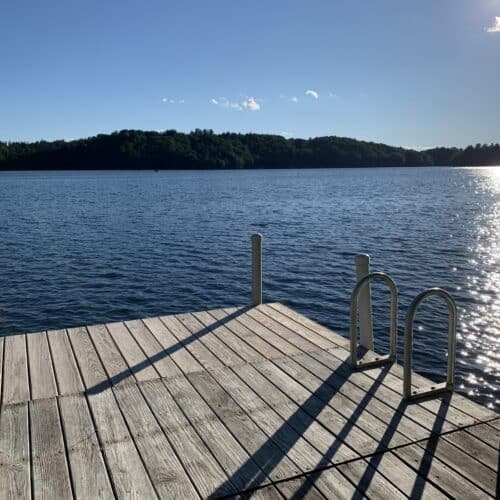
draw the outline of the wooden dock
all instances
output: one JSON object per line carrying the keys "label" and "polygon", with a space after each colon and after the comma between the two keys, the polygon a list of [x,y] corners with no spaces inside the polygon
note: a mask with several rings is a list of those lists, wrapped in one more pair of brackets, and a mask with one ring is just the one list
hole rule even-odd
{"label": "wooden dock", "polygon": [[[431,498],[460,497],[470,499],[500,496],[498,475],[500,423],[499,415],[457,394],[408,403],[402,399],[402,366],[396,365],[356,372],[350,369],[348,340],[278,303],[249,308],[232,308],[4,337],[0,339],[0,498],[207,498],[211,497],[258,498]],[[426,385],[430,382],[415,375],[413,383]]]}

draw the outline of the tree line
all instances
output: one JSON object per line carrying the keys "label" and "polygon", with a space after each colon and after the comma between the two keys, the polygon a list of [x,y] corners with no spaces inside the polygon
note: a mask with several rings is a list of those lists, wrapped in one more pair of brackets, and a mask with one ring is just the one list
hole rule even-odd
{"label": "tree line", "polygon": [[211,130],[196,130],[190,133],[183,133],[172,130],[162,132],[133,130],[125,130],[72,141],[0,142],[0,170],[94,169],[210,169],[352,167],[451,165],[500,165],[500,144],[478,144],[464,148],[436,148],[420,151],[334,136],[305,139],[287,138],[278,135],[225,133],[216,134]]}

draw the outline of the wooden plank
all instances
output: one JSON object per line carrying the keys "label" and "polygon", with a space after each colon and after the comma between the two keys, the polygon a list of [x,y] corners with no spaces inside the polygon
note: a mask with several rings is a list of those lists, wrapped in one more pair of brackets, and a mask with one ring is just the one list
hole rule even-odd
{"label": "wooden plank", "polygon": [[92,420],[90,414],[86,398],[83,394],[60,397],[59,401],[62,423],[66,439],[72,480],[76,497],[92,499],[97,498],[106,499],[114,497],[113,491]]}
{"label": "wooden plank", "polygon": [[218,368],[223,366],[220,360],[194,335],[174,316],[162,316],[161,320],[169,330],[176,338],[193,356],[203,368]]}
{"label": "wooden plank", "polygon": [[[250,364],[233,368],[239,377],[258,394],[265,395],[266,402],[272,406],[281,417],[326,457],[333,463],[359,458],[359,454],[354,451],[351,447],[347,446],[332,433],[330,427],[321,424],[314,412],[308,413],[285,393],[281,391],[261,374]],[[314,409],[318,408],[317,402],[311,401],[304,404],[315,405]]]}
{"label": "wooden plank", "polygon": [[167,390],[162,380],[158,380],[141,384],[141,389],[158,421],[163,431],[168,437],[176,453],[193,483],[203,498],[208,498],[216,492],[220,495],[235,494],[237,490],[211,453],[192,425],[187,419]]}
{"label": "wooden plank", "polygon": [[[419,412],[418,408],[426,409],[433,414],[431,419],[433,428],[440,428],[440,430],[448,430],[456,426],[469,425],[475,422],[475,420],[457,408],[453,408],[443,407],[442,400],[430,400],[404,406],[407,412]],[[308,352],[311,356],[319,360],[329,367],[328,357],[330,353],[346,364],[342,369],[346,377],[354,377],[358,375],[352,372],[348,366],[349,358],[349,351],[343,348],[338,348],[325,351]],[[394,364],[388,374],[386,368],[371,369],[364,372],[377,381],[383,374],[383,380],[382,384],[397,392],[398,396],[401,392],[402,380],[395,377],[392,372],[398,368]],[[281,311],[276,311],[274,303],[272,307],[267,310],[277,322],[286,321],[287,316]],[[306,327],[300,323],[297,323],[294,331],[307,338],[313,330]],[[293,312],[294,317],[298,322],[297,313]],[[423,423],[417,417],[416,422]],[[432,384],[429,380],[425,384]],[[429,415],[427,415],[427,422],[429,422]],[[331,335],[337,336],[332,331]],[[323,329],[317,328],[318,332]],[[436,419],[441,420],[436,423]]]}
{"label": "wooden plank", "polygon": [[418,480],[415,481],[414,485],[412,498],[418,498],[425,485],[429,481],[437,485],[453,498],[462,499],[475,499],[479,500],[484,499],[486,495],[484,491],[473,484],[442,461],[437,458],[431,449],[427,449],[417,444],[403,447],[390,452],[405,462],[409,466],[416,471]]}
{"label": "wooden plank", "polygon": [[21,335],[16,335],[5,337],[4,374],[4,382],[3,405],[27,401],[30,399],[30,393],[28,377],[28,365],[25,334]]}
{"label": "wooden plank", "polygon": [[[276,331],[276,326],[280,325],[279,327],[293,332],[297,332],[296,323],[288,318],[282,316],[281,321],[276,321],[273,315],[274,310],[269,305],[263,304],[253,310],[252,313],[254,317],[274,331]],[[339,347],[339,344],[335,342],[335,337],[332,335],[329,339],[312,330],[310,330],[306,338],[308,342],[314,344],[315,346],[314,350],[321,349],[330,349]],[[309,344],[306,345],[311,349],[310,348]]]}
{"label": "wooden plank", "polygon": [[[386,385],[387,375],[383,369],[376,369],[372,376],[368,376],[364,371],[352,371],[349,365],[349,356],[345,357],[345,351],[340,349],[327,352],[309,353],[292,358],[323,380],[335,386],[342,383],[342,390],[344,394],[371,394],[376,400],[383,403],[402,415],[410,419],[431,432],[452,430],[458,428],[452,423],[447,421],[444,417],[435,414],[419,404],[414,402],[408,403],[401,399],[401,393]],[[331,377],[333,372],[340,377]],[[334,352],[339,354],[332,356]],[[343,376],[345,381],[341,383]]]}
{"label": "wooden plank", "polygon": [[138,381],[150,380],[159,378],[159,374],[149,360],[123,323],[111,323],[106,325],[109,331],[120,351],[127,363],[130,370]]}
{"label": "wooden plank", "polygon": [[142,321],[145,322],[144,323],[161,345],[180,369],[185,373],[200,371],[203,371],[203,367],[199,363],[188,350],[184,348],[184,346],[166,327],[159,318],[149,318]]}
{"label": "wooden plank", "polygon": [[227,366],[240,364],[246,361],[236,352],[226,346],[209,328],[205,326],[191,314],[179,314],[175,316],[186,328],[192,336],[197,338],[208,349],[217,356],[220,361]]}
{"label": "wooden plank", "polygon": [[[333,390],[325,384],[319,384],[311,378],[311,374],[304,371],[300,375],[301,384],[285,372],[270,362],[255,364],[258,371],[291,397],[305,410],[311,412],[314,416],[321,412],[327,406],[339,413],[349,421],[348,428],[352,429],[355,425],[372,439],[364,444],[365,448],[356,450],[361,454],[365,454],[412,442],[409,438],[402,434],[393,426],[388,425],[371,414],[364,411],[363,407],[356,404],[339,392]],[[280,365],[285,365],[286,360],[280,360]],[[375,449],[372,447],[376,443]]]}
{"label": "wooden plank", "polygon": [[487,424],[481,424],[465,428],[466,432],[479,439],[484,443],[491,447],[495,450],[499,451],[500,434],[500,430],[493,428]]}
{"label": "wooden plank", "polygon": [[248,343],[243,341],[223,324],[228,317],[216,321],[208,312],[199,312],[194,314],[194,317],[205,327],[209,327],[211,330],[211,335],[213,335],[223,342],[247,362],[263,361],[264,357]]}
{"label": "wooden plank", "polygon": [[69,339],[65,330],[55,330],[46,332],[50,347],[59,395],[73,394],[83,392],[84,388],[79,372]]}
{"label": "wooden plank", "polygon": [[468,480],[492,496],[495,496],[496,481],[497,475],[496,470],[490,468],[484,465],[467,453],[470,450],[464,451],[452,445],[441,437],[434,437],[427,441],[419,444],[420,447],[430,452],[436,458],[445,463]]}
{"label": "wooden plank", "polygon": [[241,383],[241,379],[229,368],[210,371],[217,381],[251,419],[261,428],[263,432],[281,448],[283,456],[287,456],[298,465],[302,472],[314,470],[319,466],[332,464],[328,457],[324,457],[307,441],[302,437],[302,433],[298,432],[269,405],[250,388]]}
{"label": "wooden plank", "polygon": [[[302,477],[292,479],[279,483],[274,486],[269,486],[255,491],[247,495],[241,495],[236,498],[247,499],[249,498],[267,500],[277,498],[295,499],[322,500],[329,497],[322,494],[318,488],[314,485],[313,481],[306,477]],[[280,495],[276,496],[276,490],[279,490],[283,496]],[[344,498],[348,499],[337,494],[336,499]]]}
{"label": "wooden plank", "polygon": [[86,389],[88,392],[105,390],[110,387],[110,382],[105,371],[103,366],[95,349],[86,328],[82,327],[78,328],[71,328],[67,330]]}
{"label": "wooden plank", "polygon": [[[346,397],[365,412],[377,418],[390,427],[397,430],[413,441],[429,437],[433,425],[429,422],[429,429],[425,428],[416,420],[409,419],[404,412],[410,406],[400,398],[395,407],[390,406],[384,399],[388,391],[384,389],[382,383],[384,376],[372,383],[371,390],[367,391],[358,387],[338,373],[338,368],[328,368],[324,366],[308,354],[304,354],[289,359],[276,361],[277,365],[292,376],[298,381],[305,385],[312,391],[323,391],[328,399],[333,391],[336,394],[341,394]],[[380,398],[374,396],[378,393],[382,393]]]}
{"label": "wooden plank", "polygon": [[135,383],[136,379],[130,371],[126,362],[117,347],[113,339],[104,324],[89,326],[87,329],[112,385],[118,385],[130,383]]}
{"label": "wooden plank", "polygon": [[302,315],[280,303],[269,303],[268,306],[293,320],[296,324],[302,325],[308,329],[313,331],[336,344],[340,347],[345,347],[348,351],[350,348],[350,340],[335,333],[326,327]]}
{"label": "wooden plank", "polygon": [[0,498],[5,499],[16,499],[20,498],[31,499],[30,462],[30,448],[28,414],[28,403],[21,403],[15,405],[3,406],[0,410]]}
{"label": "wooden plank", "polygon": [[168,389],[181,409],[215,457],[235,486],[239,490],[247,489],[251,485],[257,484],[261,485],[269,482],[268,477],[224,425],[186,378],[182,377],[164,382]]}
{"label": "wooden plank", "polygon": [[170,356],[167,350],[163,348],[142,321],[138,320],[124,322],[125,324],[137,342],[142,348],[151,362],[155,367],[161,377],[175,377],[181,375],[181,372]]}
{"label": "wooden plank", "polygon": [[[280,304],[268,304],[272,308],[306,327],[306,329],[312,330],[328,338],[335,337],[335,342],[349,350],[349,341],[329,330],[325,327],[311,320]],[[462,411],[474,418],[476,422],[492,419],[497,417],[496,413],[475,403],[462,395],[455,393],[449,400],[449,405],[457,410]],[[413,372],[413,382],[417,385],[427,385],[432,382]],[[403,370],[402,366],[394,364],[391,369],[391,373],[400,379],[402,385]]]}
{"label": "wooden plank", "polygon": [[31,388],[31,395],[32,399],[36,399],[53,397],[57,395],[57,390],[50,352],[46,334],[46,332],[41,332],[26,335],[27,342],[29,365],[29,372]]}
{"label": "wooden plank", "polygon": [[166,498],[196,499],[198,495],[172,448],[164,433],[163,433],[140,391],[137,385],[121,385],[113,389],[136,445],[141,455],[150,477],[160,497]]}
{"label": "wooden plank", "polygon": [[114,396],[110,389],[105,391],[89,394],[88,400],[95,424],[109,469],[112,480],[118,498],[158,498],[137,450],[131,438]]}
{"label": "wooden plank", "polygon": [[[497,470],[500,439],[500,432],[496,431],[490,432],[490,444],[487,444],[467,431],[472,428],[468,428],[467,430],[458,431],[447,434],[441,438],[464,451],[470,456],[495,471]],[[481,424],[474,426],[476,428],[481,427],[486,429],[487,425],[485,424]]]}
{"label": "wooden plank", "polygon": [[284,338],[268,329],[246,313],[237,317],[237,321],[257,335],[270,344],[282,354],[279,356],[290,356],[300,354],[302,351],[297,347],[288,341],[288,339]]}
{"label": "wooden plank", "polygon": [[66,453],[56,398],[49,398],[30,402],[30,412],[33,476],[33,497],[50,499],[59,498],[73,498]]}
{"label": "wooden plank", "polygon": [[[277,481],[300,474],[302,472],[297,465],[292,462],[274,441],[270,439],[236,403],[225,390],[221,388],[211,375],[207,373],[195,373],[187,375],[190,381],[215,413],[246,450],[253,459],[271,480]],[[256,486],[261,483],[256,479]]]}
{"label": "wooden plank", "polygon": [[[394,454],[389,452],[375,455],[368,458],[356,461],[351,468],[348,464],[339,467],[339,470],[343,473],[359,488],[359,492],[365,493],[369,496],[380,496],[381,492],[383,498],[387,497],[382,492],[386,489],[396,495],[396,498],[400,497],[401,493],[410,498],[420,498],[432,500],[449,498],[442,491],[438,489],[439,483],[433,484],[429,479],[418,475],[416,471],[409,466]],[[388,488],[386,480],[391,483]],[[418,491],[418,495],[414,494]]]}
{"label": "wooden plank", "polygon": [[[213,318],[219,321],[226,321],[224,325],[226,329],[232,333],[237,338],[245,344],[251,346],[259,352],[264,357],[269,359],[282,356],[282,352],[277,349],[260,337],[256,335],[248,328],[238,321],[236,314],[240,311],[233,307],[232,309],[216,310],[210,310],[209,313]],[[235,317],[227,322],[228,316]]]}

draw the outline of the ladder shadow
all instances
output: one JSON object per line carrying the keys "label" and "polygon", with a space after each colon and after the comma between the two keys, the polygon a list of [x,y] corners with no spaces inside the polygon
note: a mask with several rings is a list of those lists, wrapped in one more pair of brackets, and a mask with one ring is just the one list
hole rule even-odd
{"label": "ladder shadow", "polygon": [[[260,464],[263,473],[257,474],[245,486],[245,491],[250,491],[260,487],[264,478],[270,475],[277,466],[287,455],[299,439],[303,437],[306,431],[312,423],[317,421],[318,415],[328,406],[330,401],[347,380],[345,374],[350,365],[348,361],[343,361],[298,408],[249,458],[232,476],[213,493],[212,498],[223,498],[231,479],[237,476],[248,476],[255,467],[255,463]],[[359,403],[354,413],[350,416],[342,429],[335,436],[334,440],[315,468],[300,475],[308,478],[295,493],[292,498],[297,499],[305,497],[314,487],[315,481],[318,471],[333,467],[331,460],[335,455],[340,446],[345,445],[345,440],[373,396],[372,392],[382,384],[388,368],[384,368],[373,382],[372,386]],[[382,443],[386,444],[391,440],[389,435]],[[276,443],[280,449],[276,454]]]}

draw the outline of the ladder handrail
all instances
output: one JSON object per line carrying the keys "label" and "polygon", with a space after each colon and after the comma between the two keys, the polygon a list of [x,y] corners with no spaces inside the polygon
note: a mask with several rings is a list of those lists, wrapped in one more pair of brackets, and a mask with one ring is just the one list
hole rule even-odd
{"label": "ladder handrail", "polygon": [[[426,290],[420,293],[413,301],[408,311],[405,323],[404,342],[404,363],[403,394],[405,399],[446,391],[453,391],[455,374],[456,344],[457,314],[457,310],[455,301],[451,295],[444,289],[435,287]],[[448,306],[449,315],[448,326],[448,352],[447,379],[445,384],[436,389],[434,387],[427,391],[412,391],[411,385],[412,367],[413,341],[413,324],[416,313],[421,303],[430,296],[439,296],[444,298]]]}
{"label": "ladder handrail", "polygon": [[390,315],[391,319],[390,328],[390,351],[388,356],[368,364],[373,366],[396,361],[397,353],[397,324],[398,302],[398,293],[396,285],[394,281],[387,273],[379,272],[375,272],[367,275],[358,281],[353,291],[351,299],[350,318],[350,335],[351,357],[351,366],[354,368],[359,366],[357,358],[357,323],[358,301],[361,290],[371,282],[376,279],[381,279],[389,286],[391,294],[391,310]]}

